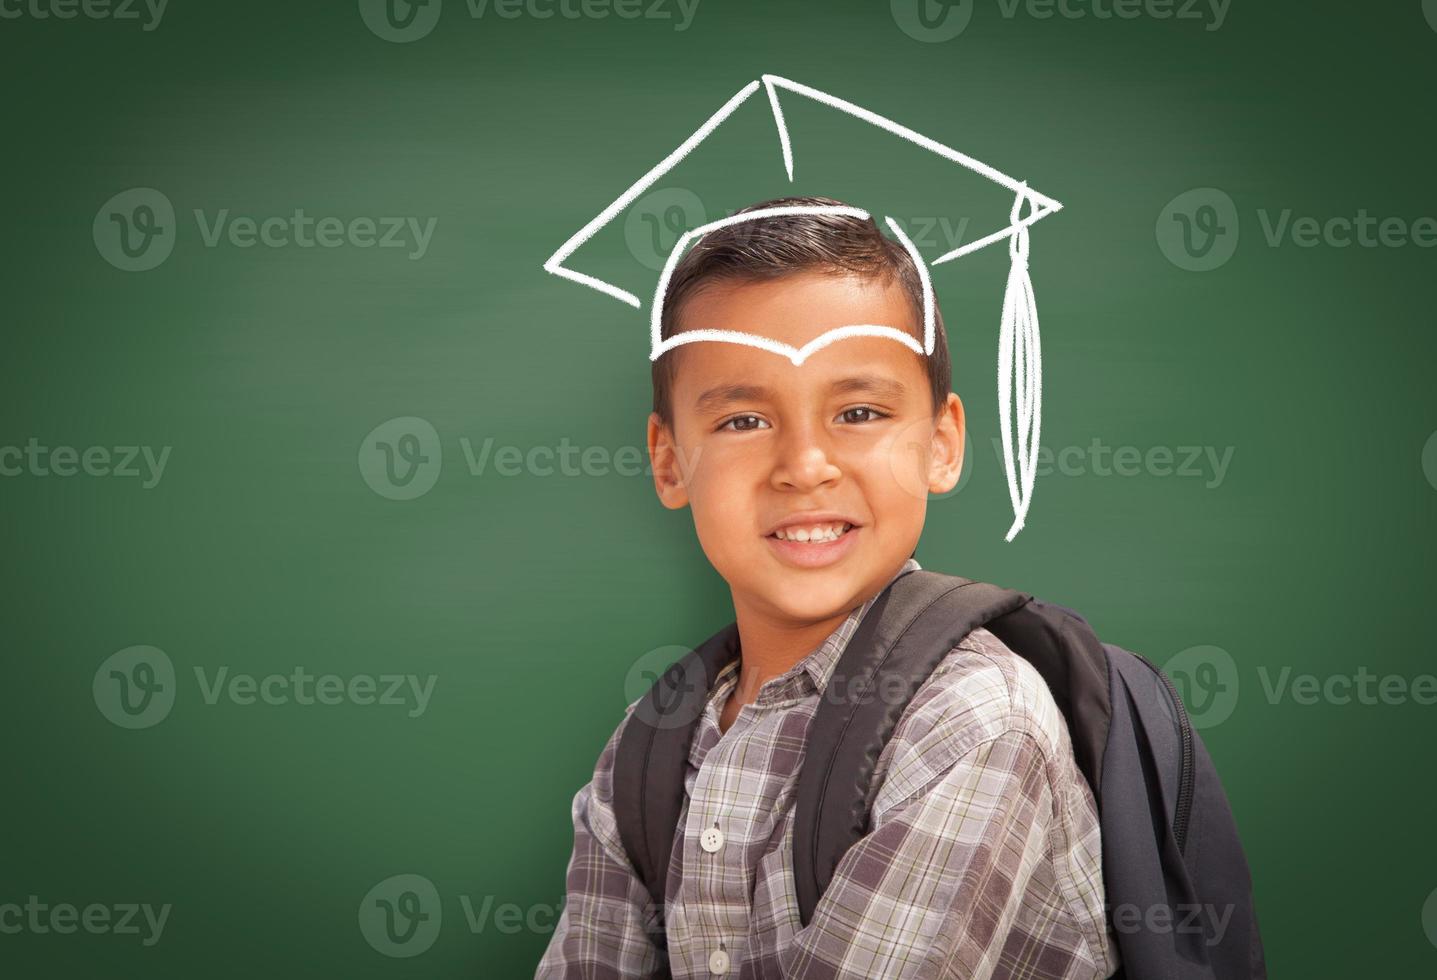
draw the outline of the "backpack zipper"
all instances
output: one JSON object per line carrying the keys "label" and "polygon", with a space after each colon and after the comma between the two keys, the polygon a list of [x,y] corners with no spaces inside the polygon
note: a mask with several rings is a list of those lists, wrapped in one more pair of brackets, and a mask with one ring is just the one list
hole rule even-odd
{"label": "backpack zipper", "polygon": [[1181,744],[1181,769],[1176,810],[1173,822],[1173,833],[1180,852],[1184,852],[1194,789],[1193,752],[1193,734],[1189,718],[1182,700],[1170,678],[1145,657],[1139,654],[1138,658],[1152,670],[1162,681],[1177,712]]}

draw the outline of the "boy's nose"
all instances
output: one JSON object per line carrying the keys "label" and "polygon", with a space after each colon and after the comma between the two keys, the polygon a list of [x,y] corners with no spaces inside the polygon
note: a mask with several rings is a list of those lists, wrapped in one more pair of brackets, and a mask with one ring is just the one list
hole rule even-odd
{"label": "boy's nose", "polygon": [[779,455],[773,468],[772,484],[776,489],[808,491],[840,479],[842,471],[835,463],[830,450],[824,443],[819,433],[805,428],[790,430],[787,437],[779,442]]}

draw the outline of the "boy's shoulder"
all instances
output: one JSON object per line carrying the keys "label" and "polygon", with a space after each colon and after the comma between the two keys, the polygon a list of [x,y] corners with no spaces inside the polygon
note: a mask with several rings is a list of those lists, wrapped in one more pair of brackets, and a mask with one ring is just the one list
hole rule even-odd
{"label": "boy's shoulder", "polygon": [[1035,667],[989,631],[980,627],[955,646],[921,685],[904,710],[877,764],[883,780],[875,805],[875,814],[920,790],[977,747],[1011,732],[1030,737],[1046,763],[1057,765],[1060,772],[1077,774],[1066,723],[1047,685]]}
{"label": "boy's shoulder", "polygon": [[[979,741],[1015,729],[1046,739],[1066,730],[1060,712],[1038,669],[987,629],[979,626],[950,651],[916,693],[909,706],[909,715],[917,711],[940,711],[948,720],[956,720]],[[912,722],[917,719],[900,719],[900,730],[904,721]]]}

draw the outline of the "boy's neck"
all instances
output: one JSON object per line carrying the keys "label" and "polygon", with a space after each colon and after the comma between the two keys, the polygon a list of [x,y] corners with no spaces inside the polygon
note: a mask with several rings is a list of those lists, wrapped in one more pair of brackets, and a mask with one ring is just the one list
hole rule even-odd
{"label": "boy's neck", "polygon": [[741,650],[740,676],[734,695],[742,704],[753,700],[764,683],[785,673],[814,650],[845,621],[853,609],[847,609],[825,620],[812,623],[790,624],[778,622],[742,604],[734,603]]}
{"label": "boy's neck", "polygon": [[761,605],[732,593],[740,647],[740,668],[738,682],[723,711],[720,727],[725,731],[740,706],[753,702],[764,683],[787,672],[806,656],[811,653],[841,625],[853,611],[888,585],[902,569],[901,565],[874,585],[872,592],[862,596],[833,616],[812,623],[796,623],[775,617]]}

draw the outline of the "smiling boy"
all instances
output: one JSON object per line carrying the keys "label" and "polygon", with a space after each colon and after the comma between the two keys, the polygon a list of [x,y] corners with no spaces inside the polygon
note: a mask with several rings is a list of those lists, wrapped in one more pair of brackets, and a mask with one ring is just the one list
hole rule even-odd
{"label": "smiling boy", "polygon": [[[1108,977],[1117,969],[1116,945],[1105,922],[1098,816],[1092,794],[1078,769],[1063,718],[1038,672],[983,628],[956,645],[906,706],[876,766],[869,833],[845,854],[806,927],[800,925],[792,873],[793,790],[815,709],[835,678],[834,664],[878,595],[912,569],[929,493],[946,493],[959,479],[964,449],[963,404],[954,392],[941,316],[930,356],[881,335],[847,336],[819,348],[800,364],[755,345],[700,341],[672,347],[653,362],[654,410],[647,423],[657,496],[668,509],[689,508],[703,553],[730,588],[741,652],[715,679],[694,736],[662,909],[651,900],[621,841],[613,804],[614,755],[630,709],[573,802],[574,841],[564,909],[537,977]],[[768,215],[708,232],[676,265],[662,303],[663,338],[695,330],[743,331],[799,348],[838,326],[877,324],[923,339],[924,283],[911,255],[868,218],[841,213]],[[832,200],[808,198],[771,201],[746,210],[841,207]]]}

